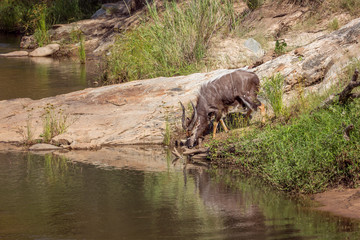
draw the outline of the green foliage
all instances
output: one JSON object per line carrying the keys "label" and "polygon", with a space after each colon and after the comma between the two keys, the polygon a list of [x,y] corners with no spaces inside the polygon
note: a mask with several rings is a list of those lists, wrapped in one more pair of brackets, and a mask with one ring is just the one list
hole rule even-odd
{"label": "green foliage", "polygon": [[234,24],[234,18],[232,6],[232,0],[221,1],[213,0],[209,0],[199,1],[193,0],[181,8],[174,2],[164,2],[164,10],[160,15],[156,5],[148,5],[149,19],[142,24],[135,30],[127,32],[118,38],[107,59],[105,70],[105,81],[112,82],[121,82],[160,76],[170,76],[184,74],[188,74],[197,71],[202,65],[202,61],[209,46],[209,40],[224,26]]}
{"label": "green foliage", "polygon": [[266,77],[263,79],[264,81],[262,88],[262,92],[260,93],[270,104],[273,110],[276,117],[277,117],[281,116],[284,112],[283,102],[282,99],[283,95],[283,91],[284,77],[279,73],[275,75],[274,75],[269,78]]}
{"label": "green foliage", "polygon": [[[360,178],[360,134],[359,130],[360,126],[360,101],[357,100],[346,106],[341,106],[335,105],[326,110],[321,110],[315,113],[309,114],[304,114],[287,125],[268,126],[267,128],[254,131],[248,135],[231,139],[223,145],[227,146],[231,146],[232,150],[227,149],[223,150],[231,157],[234,158],[238,166],[246,171],[260,176],[265,180],[282,190],[309,193],[315,193],[323,190],[327,187],[342,184],[349,186],[355,186]],[[344,138],[344,128],[350,124],[354,124],[354,130],[350,132],[350,142]]]}
{"label": "green foliage", "polygon": [[42,139],[43,137],[43,142],[50,142],[52,138],[56,136],[65,132],[69,125],[68,119],[68,115],[65,115],[62,109],[56,110],[53,105],[48,105],[44,108],[45,112],[43,116],[43,132],[41,135]]}
{"label": "green foliage", "polygon": [[275,48],[274,50],[275,54],[279,56],[285,53],[286,53],[287,42],[286,44],[285,40],[276,40],[275,44]]}
{"label": "green foliage", "polygon": [[[0,30],[10,32],[22,32],[33,33],[37,27],[39,19],[39,6],[46,6],[47,10],[46,19],[46,24],[50,25],[58,23],[66,23],[90,17],[101,6],[102,0],[40,0],[42,1],[34,0],[4,0],[0,2]],[[116,0],[109,0],[108,2],[112,2]]]}
{"label": "green foliage", "polygon": [[80,37],[79,53],[79,56],[81,64],[85,64],[86,60],[85,45],[85,38],[83,34],[81,34]]}
{"label": "green foliage", "polygon": [[50,6],[49,7],[49,17],[53,22],[60,23],[65,23],[75,21],[81,19],[82,15],[79,5],[79,0],[54,0]]}

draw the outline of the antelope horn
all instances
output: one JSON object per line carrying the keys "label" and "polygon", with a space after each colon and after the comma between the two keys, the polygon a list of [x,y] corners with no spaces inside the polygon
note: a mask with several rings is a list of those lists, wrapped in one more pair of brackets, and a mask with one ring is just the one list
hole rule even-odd
{"label": "antelope horn", "polygon": [[197,115],[197,111],[192,101],[191,100],[191,104],[194,111],[192,120],[190,124],[189,125],[188,129],[192,129],[194,126],[196,122],[198,114]]}
{"label": "antelope horn", "polygon": [[184,130],[188,130],[187,129],[185,122],[185,116],[186,118],[185,113],[185,108],[182,103],[181,100],[180,102],[182,109],[182,126]]}

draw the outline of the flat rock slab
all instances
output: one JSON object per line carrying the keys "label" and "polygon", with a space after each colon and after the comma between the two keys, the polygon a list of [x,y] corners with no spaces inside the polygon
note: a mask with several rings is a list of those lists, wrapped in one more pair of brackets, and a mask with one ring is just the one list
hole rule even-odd
{"label": "flat rock slab", "polygon": [[0,57],[26,57],[30,54],[26,51],[14,51],[12,52],[1,54],[0,53]]}
{"label": "flat rock slab", "polygon": [[168,78],[163,77],[95,88],[91,88],[71,93],[38,100],[25,99],[19,99],[0,101],[0,142],[19,142],[24,141],[24,134],[30,129],[34,138],[38,138],[42,132],[44,116],[49,107],[53,108],[53,112],[57,114],[61,109],[62,115],[67,117],[67,123],[68,127],[65,133],[56,137],[56,142],[60,139],[69,143],[71,149],[95,149],[103,145],[146,144],[163,144],[166,119],[172,124],[180,123],[181,114],[179,101],[186,103],[195,99],[200,85],[205,81],[217,78],[235,70],[218,70],[210,73],[198,73],[187,76],[183,76]]}
{"label": "flat rock slab", "polygon": [[50,44],[43,47],[40,47],[29,53],[29,56],[32,57],[43,57],[50,56],[60,49],[60,45],[58,44]]}
{"label": "flat rock slab", "polygon": [[29,150],[34,151],[45,151],[60,150],[63,148],[59,147],[49,144],[41,143],[33,145],[29,148]]}

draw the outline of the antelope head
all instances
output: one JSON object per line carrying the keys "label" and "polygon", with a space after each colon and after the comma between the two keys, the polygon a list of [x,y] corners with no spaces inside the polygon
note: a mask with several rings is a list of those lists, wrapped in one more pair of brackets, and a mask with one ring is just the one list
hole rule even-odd
{"label": "antelope head", "polygon": [[193,113],[191,119],[187,118],[186,116],[185,109],[184,105],[180,102],[182,109],[182,126],[185,131],[186,131],[186,135],[187,139],[185,145],[190,148],[192,148],[197,142],[199,136],[198,132],[200,124],[200,120],[198,116],[197,110],[192,101],[191,100],[191,104],[193,109]]}

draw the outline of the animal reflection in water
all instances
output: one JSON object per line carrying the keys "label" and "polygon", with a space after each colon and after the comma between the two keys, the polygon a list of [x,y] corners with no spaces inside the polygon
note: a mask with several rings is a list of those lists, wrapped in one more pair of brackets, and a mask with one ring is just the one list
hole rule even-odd
{"label": "animal reflection in water", "polygon": [[187,139],[185,144],[189,149],[200,143],[207,130],[209,129],[211,119],[214,118],[213,129],[213,138],[215,136],[218,123],[220,122],[226,132],[229,132],[222,118],[226,116],[231,110],[242,108],[247,109],[246,118],[248,119],[253,111],[257,111],[258,107],[260,109],[263,123],[265,120],[265,107],[257,98],[260,85],[260,81],[258,77],[255,73],[243,70],[235,70],[230,73],[204,83],[200,88],[196,106],[191,102],[192,107],[194,111],[191,118],[186,118],[184,105],[180,102],[182,109],[182,126],[186,131],[186,135]]}

